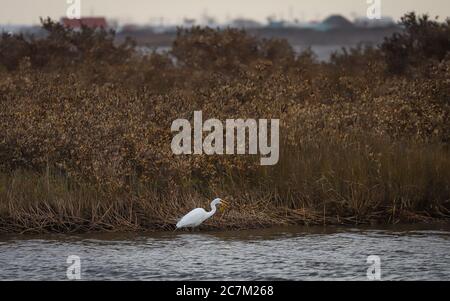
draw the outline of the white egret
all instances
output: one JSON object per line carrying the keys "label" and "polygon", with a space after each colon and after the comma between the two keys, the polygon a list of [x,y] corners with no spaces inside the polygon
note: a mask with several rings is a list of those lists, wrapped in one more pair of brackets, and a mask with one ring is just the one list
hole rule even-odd
{"label": "white egret", "polygon": [[211,211],[207,212],[205,209],[201,208],[196,208],[191,211],[181,218],[176,225],[177,230],[178,228],[191,227],[191,228],[199,226],[202,223],[207,219],[214,215],[216,211],[216,206],[222,204],[226,205],[227,203],[221,199],[219,198],[215,198],[211,203]]}

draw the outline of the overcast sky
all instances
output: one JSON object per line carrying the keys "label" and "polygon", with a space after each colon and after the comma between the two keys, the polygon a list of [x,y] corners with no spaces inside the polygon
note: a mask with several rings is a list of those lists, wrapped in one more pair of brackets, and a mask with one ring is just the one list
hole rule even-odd
{"label": "overcast sky", "polygon": [[[164,23],[179,23],[185,18],[193,18],[198,19],[205,14],[215,17],[218,21],[223,22],[233,18],[241,17],[250,18],[263,22],[269,16],[274,16],[278,18],[291,19],[296,18],[304,21],[319,20],[333,13],[338,13],[350,18],[357,16],[364,16],[368,7],[367,0],[81,0],[82,16],[105,16],[110,19],[115,19],[122,23],[141,23],[156,22],[160,17],[164,17]],[[66,14],[69,0],[0,0],[1,7],[0,12],[0,24],[38,24],[40,16],[45,17],[49,16],[56,20]],[[438,15],[443,19],[450,16],[450,0],[381,0],[382,14],[397,19],[406,12],[413,10],[420,13],[428,13],[434,16]]]}

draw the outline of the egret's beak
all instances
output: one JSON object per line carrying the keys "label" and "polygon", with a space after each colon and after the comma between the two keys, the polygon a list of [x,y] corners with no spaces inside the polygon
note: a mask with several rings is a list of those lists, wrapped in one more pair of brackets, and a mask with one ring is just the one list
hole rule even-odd
{"label": "egret's beak", "polygon": [[221,202],[221,210],[222,208],[221,212],[222,211],[228,207],[229,207],[229,203],[227,201],[223,200]]}

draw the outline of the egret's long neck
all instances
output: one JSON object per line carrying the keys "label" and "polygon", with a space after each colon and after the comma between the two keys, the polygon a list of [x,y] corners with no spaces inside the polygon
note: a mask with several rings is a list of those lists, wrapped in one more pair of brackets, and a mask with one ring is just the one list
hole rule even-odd
{"label": "egret's long neck", "polygon": [[216,210],[216,205],[212,203],[211,204],[211,211],[208,212],[208,218],[215,214]]}

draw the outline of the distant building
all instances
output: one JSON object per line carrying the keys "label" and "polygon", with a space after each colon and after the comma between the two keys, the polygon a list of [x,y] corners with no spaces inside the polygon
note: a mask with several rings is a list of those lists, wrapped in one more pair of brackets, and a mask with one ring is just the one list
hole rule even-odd
{"label": "distant building", "polygon": [[195,26],[196,22],[196,19],[190,18],[184,18],[183,21],[183,26],[188,28],[191,27]]}
{"label": "distant building", "polygon": [[333,29],[346,29],[353,28],[354,24],[350,21],[344,17],[340,15],[332,15],[328,17],[321,23],[322,27],[326,30]]}
{"label": "distant building", "polygon": [[61,19],[61,23],[66,27],[73,29],[81,29],[82,25],[86,26],[86,27],[94,29],[101,28],[106,29],[108,26],[106,19],[103,17],[85,17],[83,18],[77,19],[63,18]]}
{"label": "distant building", "polygon": [[356,18],[354,24],[359,27],[368,28],[384,27],[395,26],[396,24],[393,18],[389,17],[383,17],[380,19],[369,19],[366,17]]}
{"label": "distant building", "polygon": [[262,27],[261,23],[258,22],[250,19],[239,18],[234,20],[230,23],[231,27],[247,29],[259,28]]}

